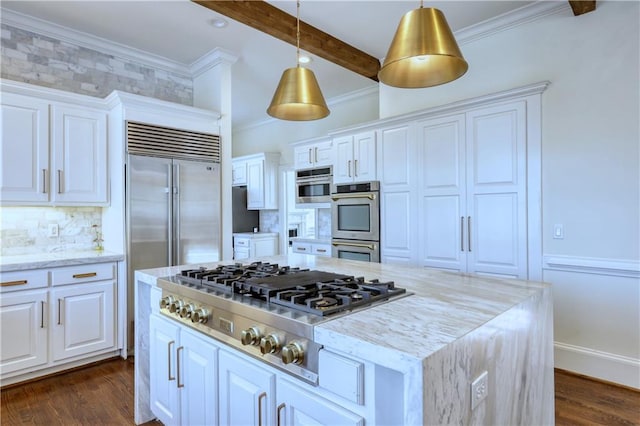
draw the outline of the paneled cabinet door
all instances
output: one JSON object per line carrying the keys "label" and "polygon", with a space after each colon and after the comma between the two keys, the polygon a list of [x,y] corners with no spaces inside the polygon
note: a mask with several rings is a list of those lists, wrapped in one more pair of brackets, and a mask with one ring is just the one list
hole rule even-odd
{"label": "paneled cabinet door", "polygon": [[47,363],[48,321],[46,316],[47,302],[47,290],[25,291],[9,293],[3,293],[0,297],[0,321],[1,327],[0,362],[0,374],[4,375],[11,372],[33,367]]}
{"label": "paneled cabinet door", "polygon": [[335,162],[333,170],[333,177],[334,183],[345,183],[353,181],[353,136],[347,136],[334,139],[335,158]]}
{"label": "paneled cabinet door", "polygon": [[277,385],[278,389],[277,422],[278,426],[311,426],[326,425],[361,426],[365,424],[364,418],[337,405],[284,379],[280,379]]}
{"label": "paneled cabinet door", "polygon": [[375,131],[368,131],[353,135],[337,137],[334,141],[335,159],[333,174],[334,183],[342,183],[359,182],[376,180],[376,135]]}
{"label": "paneled cabinet door", "polygon": [[45,203],[49,201],[49,106],[48,102],[5,92],[2,96],[2,124],[0,186],[0,199],[4,202],[28,202]]}
{"label": "paneled cabinet door", "polygon": [[218,425],[217,364],[217,348],[199,336],[198,333],[187,328],[181,328],[180,343],[176,350],[176,359],[180,373],[177,379],[177,386],[180,391],[180,399],[181,425]]}
{"label": "paneled cabinet door", "polygon": [[65,286],[51,290],[52,308],[51,323],[53,328],[52,339],[53,360],[59,360],[111,348],[115,346],[115,283],[111,281],[99,282]]}
{"label": "paneled cabinet door", "polygon": [[232,185],[235,186],[247,185],[247,165],[245,161],[232,161]]}
{"label": "paneled cabinet door", "polygon": [[301,169],[305,169],[325,166],[329,166],[333,164],[333,150],[331,141],[311,143],[300,146],[294,147],[294,166],[296,170]]}
{"label": "paneled cabinet door", "polygon": [[106,113],[85,108],[54,104],[52,108],[52,144],[55,148],[53,152],[51,169],[52,173],[52,187],[53,201],[63,204],[103,204],[107,202],[107,148]]}
{"label": "paneled cabinet door", "polygon": [[177,323],[171,322],[156,315],[150,315],[150,340],[149,344],[150,362],[150,402],[151,410],[158,419],[166,426],[180,424],[180,414],[179,395],[177,385],[177,373],[176,350],[178,346],[180,329]]}
{"label": "paneled cabinet door", "polygon": [[252,160],[247,161],[247,209],[259,209],[264,208],[265,202],[264,160],[260,159]]}
{"label": "paneled cabinet door", "polygon": [[241,425],[275,425],[275,375],[226,351],[221,350],[219,354],[219,393],[220,425],[226,426]]}

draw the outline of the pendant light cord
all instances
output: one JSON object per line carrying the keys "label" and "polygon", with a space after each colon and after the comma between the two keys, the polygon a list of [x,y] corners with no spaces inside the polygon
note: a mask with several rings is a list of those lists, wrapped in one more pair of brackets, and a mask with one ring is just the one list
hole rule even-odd
{"label": "pendant light cord", "polygon": [[300,20],[299,16],[300,6],[300,2],[301,1],[297,0],[297,15],[296,20],[297,18],[296,38],[297,42],[296,47],[297,47],[296,56],[296,64],[298,68],[300,65],[300,60],[299,62],[300,56]]}
{"label": "pendant light cord", "polygon": [[423,8],[423,0],[420,0],[420,8]]}

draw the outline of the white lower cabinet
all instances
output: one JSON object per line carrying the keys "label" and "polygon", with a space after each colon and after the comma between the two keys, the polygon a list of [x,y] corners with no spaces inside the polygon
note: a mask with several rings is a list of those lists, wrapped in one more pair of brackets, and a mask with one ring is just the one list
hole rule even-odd
{"label": "white lower cabinet", "polygon": [[167,320],[156,314],[152,314],[150,320],[150,392],[151,410],[164,425],[211,425],[218,424],[217,393],[217,347],[195,332],[173,321]]}
{"label": "white lower cabinet", "polygon": [[220,425],[230,426],[235,425],[273,425],[275,412],[276,378],[275,374],[264,368],[259,367],[240,358],[229,352],[221,351],[219,360],[220,412]]}
{"label": "white lower cabinet", "polygon": [[115,336],[114,328],[115,316],[114,308],[115,294],[114,282],[108,281],[89,285],[83,284],[62,287],[52,290],[51,297],[54,307],[51,320],[52,328],[52,352],[54,361],[86,354],[114,346]]}
{"label": "white lower cabinet", "polygon": [[351,425],[356,426],[365,424],[364,418],[340,406],[285,379],[279,379],[277,383],[277,391],[278,399],[276,424],[280,426],[345,425],[343,426]]}
{"label": "white lower cabinet", "polygon": [[43,365],[47,363],[48,329],[46,314],[48,295],[46,290],[22,291],[2,294],[0,305],[0,322],[2,326],[0,350],[0,373],[3,377],[7,373]]}
{"label": "white lower cabinet", "polygon": [[240,260],[247,259],[256,257],[273,256],[278,253],[278,233],[239,233],[233,235],[234,247],[234,260]]}

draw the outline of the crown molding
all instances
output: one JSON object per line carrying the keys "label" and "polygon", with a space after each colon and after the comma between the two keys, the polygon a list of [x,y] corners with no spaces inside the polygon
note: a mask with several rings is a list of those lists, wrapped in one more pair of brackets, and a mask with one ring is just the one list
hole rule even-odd
{"label": "crown molding", "polygon": [[555,1],[541,0],[495,17],[459,30],[453,33],[459,45],[463,45],[510,29],[548,16],[566,11],[572,9],[567,1]]}
{"label": "crown molding", "polygon": [[72,29],[4,8],[0,8],[2,24],[8,25],[82,47],[149,66],[186,77],[191,79],[191,72],[188,66],[181,63],[128,46]]}
{"label": "crown molding", "polygon": [[207,53],[192,63],[189,68],[192,77],[195,78],[216,66],[223,64],[233,65],[239,58],[238,56],[227,50],[217,47]]}

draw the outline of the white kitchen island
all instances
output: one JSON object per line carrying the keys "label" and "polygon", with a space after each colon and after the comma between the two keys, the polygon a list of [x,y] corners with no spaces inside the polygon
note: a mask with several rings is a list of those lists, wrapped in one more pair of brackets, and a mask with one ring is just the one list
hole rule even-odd
{"label": "white kitchen island", "polygon": [[[414,425],[437,424],[532,425],[554,424],[553,329],[551,287],[545,283],[468,275],[435,270],[294,254],[259,259],[279,264],[395,281],[396,287],[406,288],[411,295],[320,323],[314,327],[314,340],[327,350],[363,365],[363,396],[361,401],[350,401],[342,395],[338,379],[333,378],[324,385],[322,377],[332,377],[330,372],[320,371],[319,386],[295,383],[301,393],[316,394],[329,404],[354,414],[354,424],[397,424]],[[153,305],[159,301],[159,291],[155,287],[157,278],[173,275],[187,266],[136,271],[136,313],[135,392],[136,424],[153,419],[149,399],[149,321]],[[472,383],[486,372],[485,397],[472,407]],[[238,357],[239,362],[252,360],[219,343],[223,351]],[[287,375],[265,365],[263,370],[274,370],[273,375],[284,375],[283,382],[290,380]],[[304,424],[301,419],[283,418],[285,424]],[[267,424],[277,423],[275,415],[265,419]],[[230,261],[198,265],[207,268]],[[258,360],[253,365],[263,368]]]}

